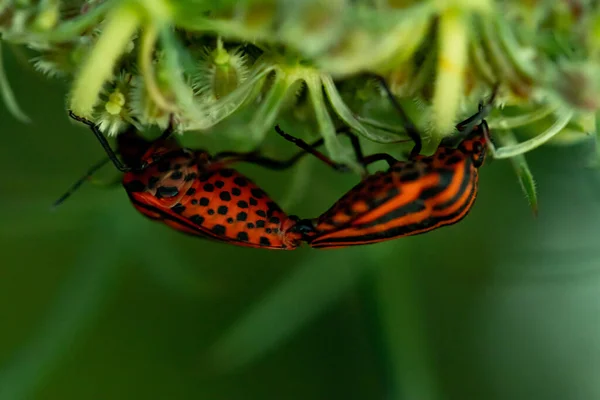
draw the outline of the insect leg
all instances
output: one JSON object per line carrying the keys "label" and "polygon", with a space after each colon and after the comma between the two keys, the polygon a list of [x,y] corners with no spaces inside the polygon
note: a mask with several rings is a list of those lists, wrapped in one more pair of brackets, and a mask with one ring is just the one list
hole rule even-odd
{"label": "insect leg", "polygon": [[378,154],[373,154],[364,158],[363,161],[363,166],[367,166],[375,162],[380,161],[385,161],[388,163],[389,167],[391,167],[397,163],[398,163],[398,160],[392,156],[388,154],[384,153],[376,153]]}
{"label": "insect leg", "polygon": [[[287,161],[292,165],[303,156],[307,153],[311,154],[336,170],[343,170],[347,172],[348,168],[340,164],[336,163],[315,148],[324,143],[324,137],[311,144],[308,144],[303,140],[286,133],[277,125],[275,127],[276,132],[286,140],[293,143],[303,151],[297,154]],[[336,130],[336,134],[344,134],[349,137],[358,162],[362,164],[362,160],[364,157],[358,137],[352,133],[348,127],[343,127]]]}
{"label": "insect leg", "polygon": [[169,123],[166,129],[157,140],[165,140],[169,138],[173,133],[175,128],[175,116],[172,112],[169,116]]}
{"label": "insect leg", "polygon": [[393,106],[401,117],[404,128],[409,137],[415,142],[414,146],[411,152],[411,158],[419,155],[422,148],[422,143],[421,136],[417,128],[397,101],[396,99],[384,78],[378,75],[373,75],[381,84],[386,94]]}
{"label": "insect leg", "polygon": [[[278,160],[266,157],[260,155],[259,151],[255,151],[246,153],[233,152],[229,151],[219,153],[214,156],[212,160],[222,160],[227,159],[228,162],[243,161],[263,166],[271,169],[282,170],[291,167],[305,155],[308,153],[313,155],[335,170],[345,172],[349,171],[348,167],[342,164],[336,163],[314,148],[324,144],[324,139],[320,139],[311,144],[309,144],[302,140],[286,133],[277,126],[275,128],[278,133],[287,140],[292,142],[303,150],[287,160]],[[348,128],[344,127],[335,132],[339,134],[345,134],[349,136],[353,147],[357,156],[358,161],[362,163],[363,153],[358,138],[350,132]]]}
{"label": "insect leg", "polygon": [[90,127],[93,132],[107,154],[110,161],[114,164],[116,168],[122,172],[128,172],[133,169],[123,164],[118,158],[116,154],[112,149],[104,136],[99,129],[97,125],[90,121],[73,113],[70,109],[69,111],[69,116],[76,121],[81,122]]}

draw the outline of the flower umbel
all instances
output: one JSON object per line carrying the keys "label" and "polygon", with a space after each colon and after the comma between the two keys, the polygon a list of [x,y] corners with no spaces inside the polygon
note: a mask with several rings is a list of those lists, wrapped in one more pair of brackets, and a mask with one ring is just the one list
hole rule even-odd
{"label": "flower umbel", "polygon": [[[215,126],[232,118],[245,118],[246,132],[232,134],[249,148],[256,148],[279,118],[302,119],[324,138],[327,151],[333,159],[360,169],[347,148],[335,136],[335,125],[346,124],[366,139],[386,144],[406,139],[400,121],[380,91],[371,89],[370,73],[383,76],[391,86],[400,103],[421,105],[410,112],[419,126],[425,142],[424,153],[432,153],[443,137],[454,134],[453,125],[474,110],[495,84],[500,84],[497,104],[505,107],[489,116],[495,135],[508,137],[494,154],[499,158],[519,156],[553,139],[552,143],[570,143],[584,139],[596,126],[596,114],[600,106],[599,34],[600,8],[589,2],[524,3],[516,1],[350,2],[310,0],[289,3],[265,0],[237,2],[209,2],[185,0],[118,0],[108,1],[3,2],[0,8],[0,30],[4,41],[26,45],[40,53],[32,60],[36,68],[49,76],[59,76],[73,79],[67,108],[98,123],[105,132],[115,135],[131,122],[141,129],[155,125],[165,129],[170,114],[176,115],[180,132],[195,131],[216,134]],[[20,115],[7,82],[1,85],[5,100],[15,115]]]}

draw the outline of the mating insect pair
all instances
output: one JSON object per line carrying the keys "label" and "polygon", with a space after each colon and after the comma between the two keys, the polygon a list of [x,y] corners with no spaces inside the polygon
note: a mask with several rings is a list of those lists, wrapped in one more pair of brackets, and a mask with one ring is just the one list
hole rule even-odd
{"label": "mating insect pair", "polygon": [[322,139],[311,145],[289,135],[276,127],[279,134],[304,150],[285,162],[267,158],[256,152],[245,153],[223,152],[212,157],[205,151],[181,148],[171,137],[173,125],[157,140],[150,142],[138,136],[133,129],[117,136],[117,152],[113,151],[97,127],[93,123],[70,113],[71,117],[90,126],[109,157],[97,164],[55,204],[61,203],[94,172],[110,160],[124,174],[122,183],[135,208],[144,215],[185,233],[242,246],[273,249],[294,249],[304,242],[315,248],[331,248],[372,243],[422,233],[457,222],[467,215],[477,195],[478,168],[483,164],[489,132],[484,118],[492,101],[473,116],[457,125],[461,137],[456,149],[450,141],[443,142],[434,155],[427,157],[419,155],[421,147],[420,135],[392,98],[405,120],[405,127],[415,144],[409,161],[399,161],[387,154],[375,154],[364,158],[356,137],[349,132],[358,160],[365,168],[372,163],[383,160],[389,164],[389,170],[369,175],[347,193],[328,210],[315,219],[301,219],[288,215],[261,189],[248,178],[229,166],[236,162],[248,162],[274,169],[288,168],[309,152],[339,171],[345,167],[335,163],[315,149],[322,143]]}

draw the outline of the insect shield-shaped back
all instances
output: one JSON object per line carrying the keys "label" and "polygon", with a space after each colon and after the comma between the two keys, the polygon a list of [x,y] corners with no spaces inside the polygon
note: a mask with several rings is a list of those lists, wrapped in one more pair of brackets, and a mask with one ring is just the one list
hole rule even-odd
{"label": "insect shield-shaped back", "polygon": [[288,231],[296,220],[288,217],[268,195],[248,178],[218,161],[213,162],[205,151],[194,151],[173,146],[164,142],[157,142],[152,145],[142,157],[141,162],[146,164],[143,169],[126,173],[123,182],[126,189],[135,207],[142,213],[152,219],[159,220],[180,231],[190,234],[242,246],[275,249],[295,249],[300,243],[300,235]]}
{"label": "insect shield-shaped back", "polygon": [[[170,140],[161,140],[150,142],[131,132],[119,135],[118,143],[121,156],[126,163],[132,168],[131,172],[126,172],[123,178],[123,184],[132,200],[142,200],[155,206],[171,208],[175,206],[183,197],[198,175],[198,166],[196,162],[194,152],[179,147]],[[141,195],[144,199],[138,199]]]}

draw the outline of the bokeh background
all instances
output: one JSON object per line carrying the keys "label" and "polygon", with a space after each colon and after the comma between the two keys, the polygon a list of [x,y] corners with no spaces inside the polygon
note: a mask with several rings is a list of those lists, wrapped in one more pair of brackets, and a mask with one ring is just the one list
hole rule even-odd
{"label": "bokeh background", "polygon": [[[6,61],[7,73],[22,105],[34,122],[25,126],[0,107],[0,171],[0,399],[335,399],[600,399],[600,171],[587,167],[595,155],[592,141],[569,147],[543,147],[527,157],[539,187],[539,216],[534,218],[508,161],[494,161],[481,168],[479,197],[470,215],[462,223],[424,235],[363,247],[325,251],[302,248],[292,253],[239,248],[188,237],[145,219],[134,210],[122,188],[104,188],[88,184],[55,211],[49,211],[54,200],[104,153],[89,131],[70,122],[64,110],[65,84],[46,80],[9,56]],[[291,212],[307,217],[317,215],[357,181],[355,176],[337,174],[309,158],[292,171],[274,172],[246,166],[239,166]],[[266,145],[271,154],[293,154],[293,149],[273,135]],[[108,166],[98,174],[97,180],[112,180],[117,173]]]}

